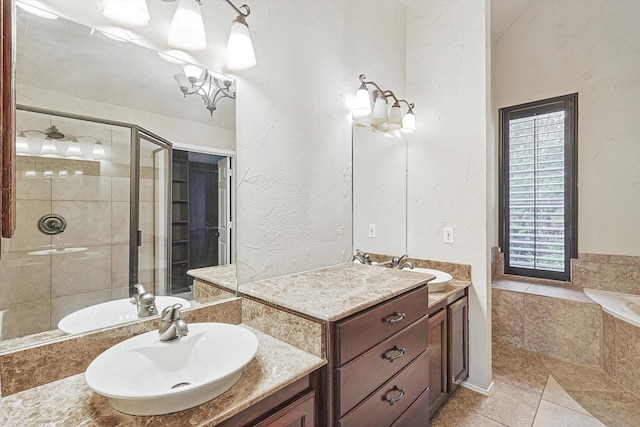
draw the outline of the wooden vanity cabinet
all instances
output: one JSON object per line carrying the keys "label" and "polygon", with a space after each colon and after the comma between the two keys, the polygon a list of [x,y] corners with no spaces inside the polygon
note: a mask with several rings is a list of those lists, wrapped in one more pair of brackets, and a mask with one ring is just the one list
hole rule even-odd
{"label": "wooden vanity cabinet", "polygon": [[468,314],[468,300],[467,289],[459,291],[445,300],[430,308],[429,313],[429,345],[431,354],[430,369],[430,412],[431,416],[435,415],[440,408],[468,375],[469,371],[469,337]]}
{"label": "wooden vanity cabinet", "polygon": [[424,286],[333,324],[332,371],[333,394],[332,423],[327,424],[342,427],[381,426],[429,426],[429,356],[428,289]]}

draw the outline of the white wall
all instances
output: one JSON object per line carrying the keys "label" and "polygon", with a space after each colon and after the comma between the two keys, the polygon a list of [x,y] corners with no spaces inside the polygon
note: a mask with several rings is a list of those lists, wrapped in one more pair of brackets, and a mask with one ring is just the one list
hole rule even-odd
{"label": "white wall", "polygon": [[243,283],[340,263],[350,258],[352,249],[351,140],[351,123],[347,104],[359,86],[358,75],[362,73],[388,87],[403,88],[405,71],[405,11],[401,3],[396,1],[317,0],[313,1],[273,0],[266,2],[253,0],[248,2],[252,10],[250,23],[255,31],[255,42],[258,65],[253,69],[238,73],[237,124],[238,128],[237,215],[238,244],[237,253],[238,282]]}
{"label": "white wall", "polygon": [[[640,103],[640,3],[636,1],[618,0],[562,0],[536,0],[495,44],[495,99],[497,108],[578,92],[579,124],[578,140],[579,164],[579,214],[578,249],[580,253],[596,253],[640,256]],[[493,217],[492,244],[497,245],[497,218]]]}
{"label": "white wall", "polygon": [[92,117],[117,121],[138,125],[172,142],[209,147],[213,147],[224,150],[235,151],[236,145],[236,139],[235,132],[220,128],[176,118],[101,102],[25,85],[17,84],[16,89],[17,103],[29,106]]}
{"label": "white wall", "polygon": [[[489,259],[487,232],[488,186],[487,163],[487,139],[491,131],[489,126],[490,104],[490,23],[488,3],[483,0],[465,1],[434,0],[430,1],[413,1],[407,7],[407,97],[416,103],[417,133],[409,140],[408,189],[408,253],[413,257],[467,264],[471,264],[473,286],[470,293],[470,371],[469,384],[485,390],[491,385],[491,321]],[[454,226],[455,244],[443,244],[443,226]]]}

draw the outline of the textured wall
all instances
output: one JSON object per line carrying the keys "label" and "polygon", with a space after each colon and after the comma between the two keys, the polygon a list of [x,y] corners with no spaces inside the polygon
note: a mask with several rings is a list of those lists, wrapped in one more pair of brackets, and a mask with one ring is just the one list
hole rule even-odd
{"label": "textured wall", "polygon": [[[615,0],[588,1],[578,0],[536,0],[495,44],[495,101],[498,108],[575,92],[579,92],[579,252],[640,256],[640,145],[637,138],[640,131],[640,54],[638,47],[640,36],[640,6],[637,1]],[[492,244],[497,245],[496,218],[493,218]]]}
{"label": "textured wall", "polygon": [[401,3],[394,1],[312,1],[272,0],[268,2],[250,1],[251,24],[255,31],[255,43],[258,66],[238,74],[237,123],[238,127],[237,214],[237,271],[239,284],[343,262],[351,256],[352,245],[351,146],[351,126],[348,105],[359,85],[358,76],[361,72],[389,87],[404,88],[405,30],[405,12]]}
{"label": "textured wall", "polygon": [[[487,179],[486,158],[490,94],[490,65],[488,7],[485,1],[441,1],[413,2],[408,5],[407,30],[407,97],[416,103],[418,130],[408,144],[408,252],[412,257],[467,264],[471,264],[473,286],[470,297],[470,377],[468,382],[485,390],[491,383],[491,331],[489,275],[489,253],[487,239]],[[454,226],[455,244],[443,244],[443,226]]]}

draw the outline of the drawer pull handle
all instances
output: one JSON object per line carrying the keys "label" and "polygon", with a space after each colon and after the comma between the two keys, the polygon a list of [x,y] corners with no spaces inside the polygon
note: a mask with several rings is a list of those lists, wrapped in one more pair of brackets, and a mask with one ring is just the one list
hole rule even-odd
{"label": "drawer pull handle", "polygon": [[405,394],[405,390],[396,386],[394,386],[394,387],[390,392],[394,391],[398,391],[398,396],[393,398],[388,398],[385,394],[384,398],[384,401],[388,403],[391,407],[392,406],[402,398]]}
{"label": "drawer pull handle", "polygon": [[405,313],[397,312],[397,311],[391,316],[395,316],[395,318],[386,318],[385,320],[387,324],[392,325],[402,320],[406,317],[406,314]]}
{"label": "drawer pull handle", "polygon": [[[398,346],[394,346],[394,347],[386,352],[382,357],[392,363],[393,362],[404,355],[406,351],[405,348],[399,348]],[[399,353],[397,355],[391,356],[386,353],[394,352],[394,351]]]}

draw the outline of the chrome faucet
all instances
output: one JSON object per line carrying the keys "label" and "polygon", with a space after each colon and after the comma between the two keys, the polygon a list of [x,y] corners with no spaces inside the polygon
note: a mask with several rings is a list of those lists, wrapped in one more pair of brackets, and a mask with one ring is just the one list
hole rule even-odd
{"label": "chrome faucet", "polygon": [[182,308],[182,304],[176,303],[174,305],[164,308],[161,315],[160,325],[158,331],[161,341],[175,341],[188,334],[189,330],[186,322],[180,317],[180,308]]}
{"label": "chrome faucet", "polygon": [[136,288],[137,293],[132,296],[130,300],[131,304],[135,304],[138,310],[137,316],[140,318],[147,317],[158,314],[155,302],[155,296],[151,293],[147,292],[142,284],[137,284],[133,286]]}
{"label": "chrome faucet", "polygon": [[391,268],[402,269],[406,268],[413,269],[414,265],[410,262],[405,260],[408,256],[408,254],[406,254],[402,256],[398,258],[399,257],[394,257],[391,262],[392,262]]}
{"label": "chrome faucet", "polygon": [[352,256],[352,261],[357,261],[362,264],[364,264],[371,265],[372,263],[369,254],[363,253],[360,249],[356,249],[356,254]]}

